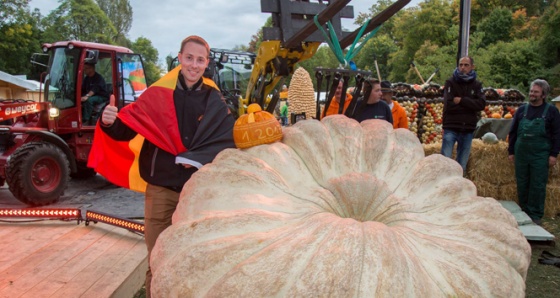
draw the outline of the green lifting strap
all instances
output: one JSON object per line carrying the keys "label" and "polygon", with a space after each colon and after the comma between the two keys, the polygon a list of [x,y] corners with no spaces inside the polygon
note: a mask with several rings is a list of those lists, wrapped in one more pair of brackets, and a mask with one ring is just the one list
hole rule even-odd
{"label": "green lifting strap", "polygon": [[366,36],[361,44],[357,48],[356,46],[363,34],[370,20],[368,20],[363,24],[360,30],[345,57],[343,51],[341,47],[331,22],[329,20],[327,23],[330,34],[330,37],[318,21],[318,15],[314,15],[314,22],[323,34],[327,43],[337,59],[344,67],[348,66],[348,62],[352,60],[355,56],[362,48],[369,39],[375,35],[380,28],[380,25]]}

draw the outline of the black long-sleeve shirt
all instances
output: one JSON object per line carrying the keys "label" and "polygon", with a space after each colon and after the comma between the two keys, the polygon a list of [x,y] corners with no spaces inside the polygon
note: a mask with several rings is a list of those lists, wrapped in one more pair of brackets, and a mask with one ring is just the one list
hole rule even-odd
{"label": "black long-sleeve shirt", "polygon": [[[528,104],[520,106],[515,113],[508,137],[508,141],[509,145],[508,150],[509,155],[513,155],[515,150],[515,144],[517,140],[517,133],[520,121],[523,117],[524,111],[528,107],[526,119],[531,120],[542,117],[546,105],[534,106]],[[551,104],[545,116],[545,127],[547,135],[551,142],[551,149],[550,156],[556,157],[560,151],[560,113],[554,105]]]}
{"label": "black long-sleeve shirt", "polygon": [[81,95],[83,96],[87,93],[91,91],[93,92],[93,95],[107,98],[110,96],[109,95],[106,89],[106,83],[104,79],[100,74],[96,72],[92,77],[86,76],[84,78],[82,84],[82,90]]}
{"label": "black long-sleeve shirt", "polygon": [[382,100],[374,104],[367,104],[359,114],[354,117],[357,121],[361,122],[365,120],[372,119],[382,119],[387,121],[393,125],[393,120],[391,108],[389,107],[387,103]]}
{"label": "black long-sleeve shirt", "polygon": [[[447,129],[462,132],[473,132],[476,128],[479,116],[479,112],[483,110],[486,104],[484,92],[482,90],[482,84],[478,81],[474,80],[470,82],[458,82],[451,78],[446,81],[444,91],[443,130]],[[461,97],[461,100],[458,105],[453,102],[454,97]]]}

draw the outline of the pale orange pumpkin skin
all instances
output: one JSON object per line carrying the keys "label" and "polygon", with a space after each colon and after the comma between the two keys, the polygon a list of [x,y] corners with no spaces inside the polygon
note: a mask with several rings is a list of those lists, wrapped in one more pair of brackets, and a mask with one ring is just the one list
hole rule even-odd
{"label": "pale orange pumpkin skin", "polygon": [[272,143],[282,139],[282,129],[280,124],[276,118],[271,114],[265,111],[262,111],[261,107],[257,104],[251,104],[248,108],[248,113],[238,118],[234,125],[233,133],[234,141],[237,147],[243,149],[259,145]]}
{"label": "pale orange pumpkin skin", "polygon": [[501,119],[502,118],[500,114],[498,113],[494,113],[490,116],[493,118],[497,119]]}

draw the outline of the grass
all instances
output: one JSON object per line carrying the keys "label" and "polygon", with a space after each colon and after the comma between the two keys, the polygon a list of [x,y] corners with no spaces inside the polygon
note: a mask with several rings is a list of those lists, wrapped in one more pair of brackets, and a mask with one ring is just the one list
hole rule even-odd
{"label": "grass", "polygon": [[[560,297],[560,268],[549,265],[543,265],[538,263],[539,256],[544,249],[555,255],[560,256],[560,247],[533,246],[532,249],[532,254],[531,263],[529,267],[526,282],[526,298],[555,298]],[[560,241],[560,214],[553,218],[543,218],[542,227],[555,236],[556,242]],[[143,287],[135,294],[134,298],[146,298],[145,288]]]}
{"label": "grass", "polygon": [[[558,246],[554,247],[543,247],[533,246],[531,262],[528,272],[526,282],[526,297],[529,298],[533,297],[536,298],[560,297],[560,268],[549,265],[543,265],[538,263],[539,256],[544,249],[555,255],[560,256],[560,249]],[[560,214],[553,218],[544,218],[542,224],[543,228],[555,236],[556,242],[560,241]]]}

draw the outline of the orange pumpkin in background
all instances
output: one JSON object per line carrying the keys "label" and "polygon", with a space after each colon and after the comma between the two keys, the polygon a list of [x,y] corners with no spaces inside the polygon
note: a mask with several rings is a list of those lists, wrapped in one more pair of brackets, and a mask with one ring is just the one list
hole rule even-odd
{"label": "orange pumpkin in background", "polygon": [[511,113],[506,113],[508,114],[504,115],[504,118],[507,119],[511,119],[513,117]]}
{"label": "orange pumpkin in background", "polygon": [[498,113],[494,113],[490,116],[493,118],[497,119],[501,119],[502,118],[500,114]]}
{"label": "orange pumpkin in background", "polygon": [[258,104],[252,104],[248,106],[248,113],[238,118],[234,125],[233,132],[234,141],[237,147],[242,149],[264,144],[272,143],[282,139],[282,129],[280,124],[276,118],[270,113],[262,110]]}

